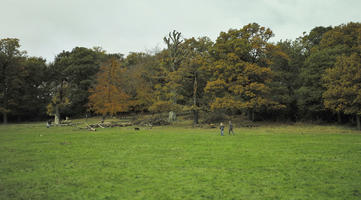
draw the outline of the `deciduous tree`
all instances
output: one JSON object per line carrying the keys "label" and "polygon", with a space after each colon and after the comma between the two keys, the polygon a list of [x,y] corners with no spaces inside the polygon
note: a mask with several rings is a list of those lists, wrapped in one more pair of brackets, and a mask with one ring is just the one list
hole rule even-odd
{"label": "deciduous tree", "polygon": [[[182,98],[179,94],[178,90],[179,90],[180,86],[178,83],[181,78],[180,74],[178,72],[180,65],[185,56],[185,52],[183,48],[182,47],[183,40],[180,32],[178,32],[175,30],[172,32],[170,32],[168,37],[164,37],[163,39],[167,46],[167,48],[166,52],[168,52],[168,56],[167,56],[165,61],[165,65],[168,69],[167,73],[167,82],[165,86],[169,89],[168,95],[169,99],[168,101],[173,102],[171,103],[175,105],[172,107],[179,107],[176,105],[178,100]],[[175,110],[170,111],[170,115],[175,116]],[[173,117],[169,116],[169,119],[173,120],[176,117]]]}
{"label": "deciduous tree", "polygon": [[278,42],[274,49],[272,51],[270,55],[271,63],[270,67],[274,75],[273,79],[269,84],[272,92],[271,99],[281,104],[286,106],[285,109],[282,109],[277,112],[272,112],[272,118],[281,118],[284,120],[290,120],[295,121],[297,117],[297,100],[295,92],[299,87],[300,83],[299,78],[299,72],[303,64],[305,57],[302,52],[303,48],[299,40],[293,41],[289,41],[287,40]]}
{"label": "deciduous tree", "polygon": [[249,24],[238,30],[234,29],[230,29],[227,33],[222,32],[217,39],[212,52],[215,61],[209,70],[214,74],[204,90],[211,95],[213,100],[209,106],[213,109],[237,109],[248,113],[250,119],[254,120],[254,113],[263,109],[279,109],[281,105],[274,101],[270,97],[270,89],[268,84],[272,79],[272,73],[269,67],[270,61],[267,56],[268,51],[272,48],[273,44],[267,43],[273,34],[271,30],[254,23]]}
{"label": "deciduous tree", "polygon": [[202,37],[197,39],[194,38],[186,39],[183,44],[183,48],[187,53],[180,66],[178,72],[182,78],[178,81],[181,86],[179,91],[183,98],[182,104],[185,105],[185,109],[188,109],[193,112],[193,120],[194,124],[198,124],[199,112],[205,104],[204,97],[204,89],[207,82],[207,73],[203,69],[207,68],[210,63],[210,56],[209,52],[214,43],[208,38]]}
{"label": "deciduous tree", "polygon": [[135,53],[133,52],[128,55],[124,61],[125,68],[126,70],[122,74],[124,92],[128,94],[130,98],[130,112],[142,112],[147,111],[150,106],[155,102],[154,87],[154,83],[158,81],[154,79],[154,74],[158,72],[155,68],[158,63],[155,57],[151,55],[144,53]]}
{"label": "deciduous tree", "polygon": [[120,61],[113,58],[101,66],[100,72],[97,75],[97,82],[95,86],[90,89],[89,104],[90,109],[96,113],[100,114],[104,117],[108,115],[114,115],[118,113],[128,111],[130,105],[129,100],[129,95],[125,93],[123,88],[121,86],[122,81],[121,76],[125,69],[121,65]]}
{"label": "deciduous tree", "polygon": [[330,109],[336,112],[343,112],[347,114],[351,114],[356,116],[357,126],[358,129],[361,130],[360,120],[361,114],[361,58],[360,53],[355,53],[350,56],[345,55],[338,57],[334,67],[326,70],[326,73],[323,77],[324,85],[327,90],[323,93],[324,103],[325,107]]}
{"label": "deciduous tree", "polygon": [[20,73],[22,72],[21,67],[21,62],[24,58],[25,52],[19,50],[20,47],[19,40],[15,38],[6,38],[0,40],[0,102],[0,111],[2,114],[3,122],[5,125],[8,121],[8,115],[11,111],[11,107],[16,106],[16,98],[19,98],[17,91],[19,90],[20,86],[19,82],[21,82]]}
{"label": "deciduous tree", "polygon": [[19,96],[16,100],[18,105],[16,111],[17,118],[22,120],[26,119],[30,119],[35,120],[43,119],[47,116],[46,111],[47,113],[46,107],[50,100],[49,97],[49,88],[47,84],[49,81],[49,69],[46,64],[46,60],[42,58],[36,57],[28,57],[23,59],[22,66],[22,72],[20,73],[22,81],[19,83],[20,87],[18,91]]}
{"label": "deciduous tree", "polygon": [[69,51],[64,51],[58,54],[56,58],[54,63],[57,67],[58,71],[58,75],[64,77],[68,84],[68,97],[71,102],[63,111],[65,114],[73,116],[80,116],[86,112],[88,102],[89,92],[90,87],[95,83],[95,78],[96,74],[99,70],[101,63],[105,61],[108,57],[105,51],[100,48],[91,49],[83,47],[76,47]]}
{"label": "deciduous tree", "polygon": [[331,68],[335,65],[336,59],[338,56],[343,54],[349,56],[359,48],[359,37],[361,30],[361,23],[350,23],[341,25],[333,28],[317,27],[311,30],[310,34],[303,37],[305,45],[306,52],[308,52],[308,56],[300,73],[300,78],[302,82],[302,86],[296,91],[298,98],[298,105],[303,114],[307,118],[314,118],[327,117],[331,114],[324,106],[322,95],[326,89],[322,83],[322,76],[325,72],[326,69]]}

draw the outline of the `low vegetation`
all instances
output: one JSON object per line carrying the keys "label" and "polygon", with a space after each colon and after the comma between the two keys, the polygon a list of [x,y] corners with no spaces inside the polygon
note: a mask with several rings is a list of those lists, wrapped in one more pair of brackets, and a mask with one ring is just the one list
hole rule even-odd
{"label": "low vegetation", "polygon": [[[254,127],[242,127],[238,122],[234,123],[236,136],[230,136],[226,126],[225,136],[221,137],[218,128],[192,128],[190,121],[183,121],[169,126],[139,127],[139,131],[135,130],[134,126],[106,128],[98,128],[96,132],[91,132],[71,126],[53,126],[47,129],[44,123],[0,125],[0,199],[209,199],[361,199],[361,136],[359,131],[347,127],[298,124],[289,125],[283,124],[258,124]],[[89,119],[88,123],[96,123],[100,119]]]}

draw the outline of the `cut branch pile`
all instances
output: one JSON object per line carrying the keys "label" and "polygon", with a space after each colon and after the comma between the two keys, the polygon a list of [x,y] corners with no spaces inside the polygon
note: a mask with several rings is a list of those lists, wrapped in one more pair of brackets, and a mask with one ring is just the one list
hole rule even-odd
{"label": "cut branch pile", "polygon": [[132,126],[132,123],[128,122],[99,122],[97,123],[88,125],[93,128],[106,128],[119,127],[123,127]]}
{"label": "cut branch pile", "polygon": [[89,123],[85,122],[85,127],[81,127],[77,125],[81,124],[83,123],[78,123],[72,124],[74,123],[66,124],[61,124],[61,126],[74,126],[78,128],[79,129],[91,131],[96,131],[96,128],[106,128],[119,127],[123,127],[132,126],[132,123],[128,122],[106,122],[100,121],[100,122],[93,124],[87,124]]}
{"label": "cut branch pile", "polygon": [[158,116],[154,117],[146,119],[142,119],[142,118],[134,120],[133,123],[135,125],[143,126],[145,127],[152,128],[154,126],[165,126],[171,124],[168,121]]}

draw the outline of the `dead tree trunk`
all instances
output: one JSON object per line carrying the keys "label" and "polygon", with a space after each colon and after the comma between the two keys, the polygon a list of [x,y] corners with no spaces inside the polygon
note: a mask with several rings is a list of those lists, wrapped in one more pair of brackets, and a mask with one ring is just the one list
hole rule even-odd
{"label": "dead tree trunk", "polygon": [[[184,52],[182,51],[181,46],[180,46],[183,41],[181,38],[181,33],[174,30],[174,31],[169,33],[169,37],[164,37],[163,39],[167,46],[170,60],[169,67],[170,67],[169,72],[176,72],[183,58],[183,56]],[[177,103],[177,89],[172,87],[171,92],[172,95],[171,100],[174,105],[178,104]],[[174,111],[170,111],[168,117],[171,123],[171,120],[175,119],[175,118],[171,116],[176,116]]]}
{"label": "dead tree trunk", "polygon": [[55,106],[55,110],[54,123],[55,125],[59,125],[60,123],[60,115],[59,106],[57,103]]}
{"label": "dead tree trunk", "polygon": [[170,122],[170,123],[176,120],[176,113],[174,111],[170,111],[168,117],[168,122]]}

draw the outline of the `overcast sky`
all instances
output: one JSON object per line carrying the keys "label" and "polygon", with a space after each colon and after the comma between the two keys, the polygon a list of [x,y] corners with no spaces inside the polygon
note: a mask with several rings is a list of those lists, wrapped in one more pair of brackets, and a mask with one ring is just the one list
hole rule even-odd
{"label": "overcast sky", "polygon": [[214,41],[221,31],[227,31],[231,28],[240,28],[249,23],[254,22],[271,29],[275,35],[273,42],[282,39],[294,39],[302,35],[304,31],[308,32],[316,26],[335,26],[352,21],[361,22],[361,0],[355,0],[180,0],[176,1],[172,0],[0,0],[0,38],[20,38],[21,49],[26,50],[29,56],[40,56],[51,62],[57,54],[64,50],[69,51],[77,46],[91,47],[99,46],[110,53],[120,53],[152,51],[156,48],[164,48],[162,38],[174,29],[182,33],[185,38],[193,37],[208,36]]}

